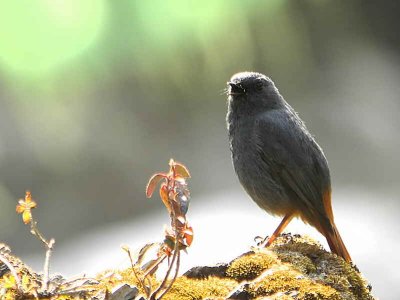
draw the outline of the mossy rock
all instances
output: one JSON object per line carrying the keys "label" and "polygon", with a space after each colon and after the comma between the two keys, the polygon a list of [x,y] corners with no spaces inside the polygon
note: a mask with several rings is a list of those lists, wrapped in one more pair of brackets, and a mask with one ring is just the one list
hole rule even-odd
{"label": "mossy rock", "polygon": [[[169,300],[233,299],[242,300],[250,299],[309,300],[373,300],[368,284],[355,266],[345,262],[342,258],[324,250],[320,244],[309,238],[296,235],[285,234],[279,237],[268,249],[256,247],[228,263],[212,266],[195,267],[176,279],[172,287],[162,299]],[[71,295],[53,295],[51,299],[115,299],[109,297],[107,293],[124,284],[137,288],[138,293],[144,294],[143,286],[136,280],[140,274],[140,270],[133,271],[129,268],[121,271],[115,270],[106,271],[98,275],[90,284],[82,283],[87,288],[81,288],[82,293]],[[11,262],[17,270],[22,270],[30,282],[30,287],[41,278],[16,258],[8,251],[0,251],[4,258]],[[48,297],[28,298],[29,293],[18,294],[14,292],[3,294],[12,297],[7,299],[48,299]],[[0,264],[0,291],[6,282],[1,276],[5,274],[10,275],[6,268]],[[148,284],[155,288],[160,284],[154,276],[149,279]],[[58,278],[58,283],[62,285],[68,279]],[[140,294],[136,299],[145,299]]]}
{"label": "mossy rock", "polygon": [[[234,289],[225,299],[264,299],[268,296],[268,299],[327,300],[374,300],[370,292],[370,287],[355,266],[345,262],[342,258],[324,250],[320,244],[310,238],[297,235],[283,234],[268,249],[260,248],[255,248],[251,251],[244,254],[225,265],[221,265],[225,268],[225,278],[230,284],[232,279],[237,283]],[[202,273],[198,266],[195,271],[201,277]],[[187,271],[186,276],[193,276],[192,271]],[[179,299],[179,291],[175,295],[175,299]],[[202,278],[203,282],[207,282],[208,278]],[[224,285],[223,280],[218,283]]]}

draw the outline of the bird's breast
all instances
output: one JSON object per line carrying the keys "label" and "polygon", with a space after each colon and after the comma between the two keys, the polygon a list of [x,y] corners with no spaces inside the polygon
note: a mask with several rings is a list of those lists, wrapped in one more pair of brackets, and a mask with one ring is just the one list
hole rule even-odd
{"label": "bird's breast", "polygon": [[235,119],[235,122],[228,124],[230,144],[233,165],[236,173],[241,184],[253,200],[263,209],[272,214],[283,215],[285,211],[292,210],[291,205],[283,190],[276,182],[267,166],[263,161],[257,143],[256,133],[257,119],[246,118],[246,120]]}
{"label": "bird's breast", "polygon": [[251,180],[256,176],[260,176],[258,163],[260,159],[257,149],[256,140],[254,136],[254,127],[255,121],[250,119],[245,121],[240,119],[229,126],[229,132],[230,146],[233,165],[241,183],[247,189],[251,183]]}

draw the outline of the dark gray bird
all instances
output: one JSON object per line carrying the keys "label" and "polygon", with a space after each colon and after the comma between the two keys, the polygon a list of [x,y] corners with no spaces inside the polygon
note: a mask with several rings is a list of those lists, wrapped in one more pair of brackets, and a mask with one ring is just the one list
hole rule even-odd
{"label": "dark gray bird", "polygon": [[283,220],[264,246],[269,246],[294,217],[299,217],[305,222],[315,227],[319,232],[325,236],[332,252],[342,257],[350,263],[351,258],[335,226],[331,203],[331,188],[329,168],[322,150],[311,135],[298,115],[279,93],[272,80],[263,74],[252,72],[242,72],[232,76],[228,84],[228,106],[227,121],[230,146],[234,168],[243,187],[254,201],[263,209],[273,215],[282,216]]}

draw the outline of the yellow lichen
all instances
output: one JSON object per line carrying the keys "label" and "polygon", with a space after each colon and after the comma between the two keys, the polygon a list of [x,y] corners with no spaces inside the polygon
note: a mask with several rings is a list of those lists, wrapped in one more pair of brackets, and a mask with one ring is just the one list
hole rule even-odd
{"label": "yellow lichen", "polygon": [[92,293],[93,295],[100,291],[112,291],[116,287],[122,284],[128,284],[137,287],[140,294],[146,294],[143,285],[144,284],[152,287],[152,291],[157,287],[159,283],[154,276],[147,276],[148,280],[145,280],[143,284],[138,280],[144,280],[143,272],[139,269],[135,267],[135,274],[132,270],[132,268],[128,268],[124,270],[111,270],[100,273],[96,278],[100,281],[96,286],[95,291]]}
{"label": "yellow lichen", "polygon": [[324,255],[327,253],[318,242],[306,236],[288,235],[287,234],[279,237],[274,243],[270,249],[278,254],[285,252],[298,253],[311,258],[316,258]]}
{"label": "yellow lichen", "polygon": [[341,258],[324,250],[320,244],[310,238],[290,235],[281,235],[273,245],[271,250],[275,252],[279,259],[284,262],[288,263],[308,277],[323,284],[331,287],[340,292],[342,299],[356,299],[369,300],[373,298],[367,287],[367,283],[355,267],[345,261]]}
{"label": "yellow lichen", "polygon": [[[267,249],[255,249],[214,270],[214,267],[198,267],[191,275],[178,277],[167,294],[162,299],[167,300],[227,299],[229,295],[239,295],[240,299],[303,300],[374,300],[365,280],[355,267],[347,263],[341,258],[325,250],[315,241],[298,236],[288,235],[282,235]],[[139,279],[144,277],[143,271],[136,267],[134,273],[130,267],[124,270],[114,270],[104,271],[96,277],[99,283],[82,286],[80,294],[68,295],[56,295],[51,298],[55,300],[90,299],[111,291],[116,287],[126,283],[137,287],[142,295],[145,295],[143,286]],[[0,278],[0,290],[2,299],[28,299],[39,288],[40,276],[20,263],[22,267],[17,270],[22,286],[22,291],[18,291],[16,284],[10,280],[9,274]],[[150,285],[153,292],[161,282],[153,275],[146,280],[146,285]],[[9,260],[16,264],[17,260],[9,254],[3,254]],[[58,289],[68,288],[61,285]]]}
{"label": "yellow lichen", "polygon": [[282,262],[289,263],[296,269],[305,274],[316,272],[316,267],[312,260],[308,257],[299,253],[291,251],[278,253],[277,254],[278,257]]}
{"label": "yellow lichen", "polygon": [[278,262],[277,258],[273,254],[269,252],[259,252],[255,253],[253,252],[249,252],[236,259],[231,263],[226,272],[227,276],[234,279],[238,281],[251,280],[257,277],[264,271],[272,266]]}
{"label": "yellow lichen", "polygon": [[359,272],[352,266],[340,258],[331,256],[326,258],[327,265],[327,269],[326,276],[323,280],[326,284],[331,286],[340,291],[344,291],[348,296],[349,299],[359,299],[368,300],[373,299],[368,289],[367,284],[365,280]]}
{"label": "yellow lichen", "polygon": [[313,281],[304,277],[298,272],[291,270],[279,270],[275,271],[271,270],[271,274],[268,274],[259,281],[251,283],[246,287],[246,291],[254,298],[262,296],[271,296],[275,295],[275,299],[283,299],[281,298],[276,298],[277,294],[283,295],[287,293],[291,293],[295,295],[296,299],[301,300],[342,300],[338,292],[332,288]]}
{"label": "yellow lichen", "polygon": [[237,286],[237,282],[231,279],[224,279],[216,277],[209,277],[205,279],[192,279],[182,276],[177,279],[171,289],[162,299],[169,300],[198,300],[210,298],[213,299],[226,299],[230,291],[236,286]]}

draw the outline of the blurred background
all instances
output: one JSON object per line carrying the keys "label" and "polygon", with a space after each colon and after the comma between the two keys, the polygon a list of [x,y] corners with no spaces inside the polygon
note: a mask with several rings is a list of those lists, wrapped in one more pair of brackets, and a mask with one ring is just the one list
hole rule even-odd
{"label": "blurred background", "polygon": [[[44,253],[39,242],[32,237],[15,211],[17,200],[23,197],[26,189],[30,189],[39,207],[33,212],[44,235],[56,238],[56,250],[75,245],[78,252],[86,250],[77,242],[88,231],[100,230],[99,239],[107,241],[117,233],[105,229],[128,222],[151,219],[158,235],[162,234],[162,224],[169,222],[167,216],[156,219],[151,217],[164,209],[159,200],[145,198],[144,188],[152,172],[166,170],[170,156],[186,164],[193,174],[190,185],[195,207],[225,196],[226,203],[239,203],[264,219],[274,219],[258,209],[242,191],[231,166],[225,121],[226,97],[222,93],[230,76],[238,71],[255,70],[270,76],[286,99],[299,113],[324,150],[329,161],[333,180],[334,206],[342,209],[336,214],[350,249],[364,249],[357,259],[365,264],[361,267],[377,295],[390,299],[391,292],[400,288],[394,284],[395,278],[376,262],[383,248],[387,250],[382,262],[392,266],[396,251],[400,250],[396,210],[400,211],[399,192],[400,66],[399,1],[277,1],[78,1],[21,0],[0,2],[0,241],[9,244],[15,253],[23,258],[38,253],[40,267]],[[271,233],[279,220],[270,228],[255,229],[244,222],[238,235],[246,235],[250,242],[255,235]],[[148,240],[144,230],[138,231],[132,226],[124,237],[127,243],[138,238]],[[211,213],[235,222],[222,208]],[[359,224],[371,239],[360,239],[364,232],[351,232]],[[195,230],[201,231],[202,223],[198,220]],[[72,272],[82,272],[78,266]],[[111,245],[118,250],[119,243]],[[357,244],[352,239],[357,234]]]}

